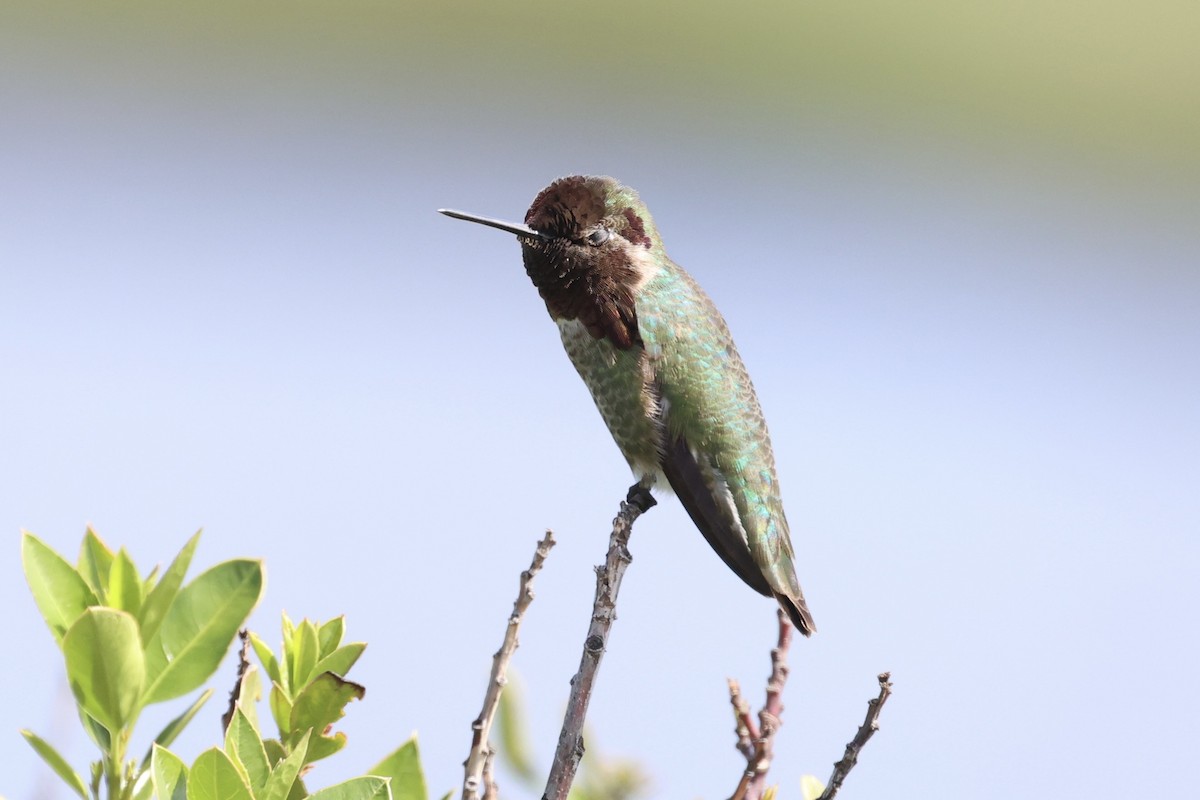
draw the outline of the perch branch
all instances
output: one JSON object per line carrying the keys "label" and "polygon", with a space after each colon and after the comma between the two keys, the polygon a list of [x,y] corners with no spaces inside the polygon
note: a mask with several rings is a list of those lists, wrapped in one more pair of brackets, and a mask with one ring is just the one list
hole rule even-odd
{"label": "perch branch", "polygon": [[782,723],[781,716],[783,711],[782,694],[788,675],[787,655],[792,636],[792,628],[783,609],[777,609],[779,629],[777,645],[771,652],[772,669],[767,682],[765,703],[759,714],[759,725],[755,725],[748,706],[734,681],[730,681],[731,698],[736,716],[737,749],[747,758],[747,766],[731,800],[758,800],[763,796],[767,774],[773,758],[774,739]]}
{"label": "perch branch", "polygon": [[555,542],[552,532],[548,530],[542,540],[538,542],[530,567],[521,573],[518,595],[510,616],[502,645],[494,655],[492,668],[481,712],[471,725],[473,734],[470,752],[464,763],[463,800],[479,800],[481,789],[484,797],[493,800],[498,796],[491,768],[493,752],[490,742],[490,734],[503,688],[507,682],[506,674],[509,661],[518,646],[517,634],[523,615],[533,601],[532,583]]}
{"label": "perch branch", "polygon": [[605,565],[597,568],[596,594],[590,623],[583,647],[580,668],[571,681],[571,688],[564,720],[546,787],[542,800],[565,800],[584,751],[582,729],[593,686],[616,612],[616,602],[623,575],[631,560],[628,545],[634,521],[656,504],[647,487],[639,483],[631,487],[614,521]]}
{"label": "perch branch", "polygon": [[884,672],[877,677],[880,689],[878,696],[868,702],[868,710],[864,721],[851,741],[847,744],[843,758],[835,763],[832,775],[824,791],[817,800],[833,800],[846,777],[856,764],[859,753],[879,727],[878,718],[884,704],[891,693],[890,672]]}

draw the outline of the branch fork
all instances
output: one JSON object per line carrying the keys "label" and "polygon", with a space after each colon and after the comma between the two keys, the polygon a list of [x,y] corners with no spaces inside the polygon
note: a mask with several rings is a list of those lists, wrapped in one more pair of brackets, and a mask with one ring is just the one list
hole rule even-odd
{"label": "branch fork", "polygon": [[731,800],[760,800],[765,790],[767,773],[773,759],[775,737],[782,724],[782,693],[788,677],[787,653],[791,642],[793,629],[782,609],[777,609],[777,615],[779,628],[777,644],[771,651],[771,672],[767,682],[766,699],[756,722],[736,680],[729,679],[730,698],[735,720],[736,748],[748,762]]}

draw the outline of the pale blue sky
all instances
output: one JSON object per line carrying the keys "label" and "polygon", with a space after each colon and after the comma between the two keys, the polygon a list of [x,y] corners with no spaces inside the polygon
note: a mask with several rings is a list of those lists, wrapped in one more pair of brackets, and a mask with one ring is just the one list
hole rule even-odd
{"label": "pale blue sky", "polygon": [[[437,216],[441,206],[518,219],[540,187],[563,173],[609,173],[641,190],[672,255],[699,279],[725,313],[754,378],[771,427],[803,584],[821,633],[795,646],[774,776],[794,799],[800,774],[827,775],[874,693],[876,672],[891,669],[897,693],[842,797],[1054,797],[1183,796],[1194,785],[1196,602],[1200,595],[1200,225],[1195,163],[1028,132],[982,135],[920,111],[879,111],[871,99],[830,97],[787,115],[728,86],[699,85],[690,96],[665,79],[619,72],[610,53],[582,49],[556,73],[506,40],[418,25],[365,4],[335,18],[307,5],[305,19],[239,21],[234,11],[121,20],[14,10],[0,27],[0,377],[0,570],[6,633],[0,730],[7,737],[0,795],[65,798],[15,731],[26,726],[62,745],[81,769],[88,754],[64,699],[62,666],[19,573],[18,530],[25,527],[72,556],[87,522],[148,569],[204,527],[196,568],[241,555],[265,558],[269,585],[252,627],[277,642],[280,609],[297,618],[348,614],[348,636],[371,644],[353,675],[369,689],[343,722],[351,746],[312,774],[314,788],[363,770],[417,728],[432,789],[456,787],[486,678],[522,570],[545,526],[560,540],[542,575],[517,656],[541,764],[548,765],[612,515],[631,478],[560,346],[510,236]],[[597,749],[644,762],[660,798],[727,797],[740,775],[724,681],[735,676],[759,703],[775,627],[772,607],[726,571],[671,498],[637,524],[620,613],[590,716]],[[213,741],[232,666],[225,665],[212,702],[179,747],[191,757]],[[377,45],[389,24],[415,51]]]}

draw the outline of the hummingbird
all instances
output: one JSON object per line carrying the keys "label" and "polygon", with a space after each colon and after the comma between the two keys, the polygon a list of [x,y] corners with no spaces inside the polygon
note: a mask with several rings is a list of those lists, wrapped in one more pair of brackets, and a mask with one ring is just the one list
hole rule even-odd
{"label": "hummingbird", "polygon": [[587,386],[616,443],[642,486],[673,490],[702,535],[730,569],[751,588],[778,601],[798,630],[807,637],[816,630],[794,570],[794,555],[767,428],[753,385],[721,313],[696,281],[669,257],[647,208],[635,191],[610,177],[570,176],[554,181],[537,195],[520,224],[447,209],[442,214],[516,234],[526,270],[556,324],[568,357]]}

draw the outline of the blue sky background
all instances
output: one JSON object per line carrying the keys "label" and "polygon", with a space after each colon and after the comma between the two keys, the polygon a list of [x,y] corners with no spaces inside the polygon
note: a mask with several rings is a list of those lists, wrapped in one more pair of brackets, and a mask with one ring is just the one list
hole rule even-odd
{"label": "blue sky background", "polygon": [[[354,674],[369,690],[343,721],[351,746],[311,775],[313,788],[359,773],[417,729],[434,791],[455,787],[518,576],[546,526],[560,541],[540,579],[517,656],[539,760],[548,766],[612,517],[631,477],[565,356],[510,236],[437,216],[443,205],[518,220],[539,188],[564,173],[611,174],[642,191],[670,251],[708,290],[728,318],[770,421],[804,586],[821,633],[796,645],[773,776],[794,799],[802,773],[825,777],[861,718],[879,671],[891,669],[897,693],[842,796],[1006,797],[1030,791],[1049,797],[1185,796],[1194,785],[1196,602],[1200,597],[1200,72],[1194,3],[1064,3],[988,10],[955,4],[767,5],[732,16],[718,4],[410,8],[361,1],[341,4],[7,4],[0,11],[0,529],[0,604],[5,609],[0,793],[11,799],[67,797],[15,732],[27,726],[60,745],[82,770],[89,753],[72,717],[61,662],[20,575],[18,530],[26,528],[73,557],[86,523],[148,568],[205,528],[194,570],[240,555],[266,559],[269,586],[251,627],[277,642],[279,611],[320,619],[346,613],[349,637],[371,643]],[[590,715],[595,750],[641,761],[659,798],[727,797],[739,776],[724,678],[736,677],[759,702],[774,633],[773,608],[726,571],[672,499],[638,522],[621,608]],[[222,702],[213,701],[178,746],[190,758],[216,740]],[[145,735],[180,709],[169,705],[142,722]],[[233,675],[228,662],[215,683],[220,697]]]}

